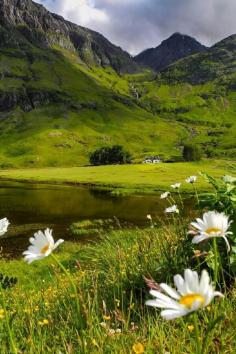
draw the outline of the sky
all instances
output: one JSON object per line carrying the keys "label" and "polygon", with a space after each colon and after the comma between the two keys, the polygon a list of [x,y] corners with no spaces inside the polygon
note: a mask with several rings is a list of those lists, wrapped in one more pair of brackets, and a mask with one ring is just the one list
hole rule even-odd
{"label": "sky", "polygon": [[120,46],[133,55],[138,53],[147,48],[155,47],[175,32],[180,32],[194,37],[203,44],[209,46],[230,35],[236,33],[236,23],[235,19],[236,9],[236,0],[34,0],[42,4],[50,10],[77,24],[90,28],[102,34],[113,43]]}

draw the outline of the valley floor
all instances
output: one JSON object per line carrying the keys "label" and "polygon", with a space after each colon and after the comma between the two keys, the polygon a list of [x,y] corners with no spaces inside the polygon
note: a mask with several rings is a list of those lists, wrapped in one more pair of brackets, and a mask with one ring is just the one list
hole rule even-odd
{"label": "valley floor", "polygon": [[[178,182],[182,182],[182,191],[192,191],[192,185],[185,183],[185,179],[191,175],[197,175],[201,172],[207,173],[214,177],[221,177],[227,174],[234,174],[236,171],[236,163],[231,161],[215,160],[203,160],[205,161],[190,163],[161,163],[157,165],[119,165],[92,167],[94,166],[84,167],[57,168],[22,169],[6,170],[0,170],[0,180],[4,180],[35,183],[70,184],[75,184],[89,186],[104,187],[118,192],[116,193],[130,193],[134,192],[143,193],[151,193],[158,190],[166,190],[173,183]],[[198,181],[198,189],[205,190],[209,187],[203,177],[199,176]]]}

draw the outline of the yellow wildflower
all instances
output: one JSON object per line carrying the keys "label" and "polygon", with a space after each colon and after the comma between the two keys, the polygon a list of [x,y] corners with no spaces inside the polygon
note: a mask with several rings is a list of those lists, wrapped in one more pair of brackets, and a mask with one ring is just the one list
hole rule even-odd
{"label": "yellow wildflower", "polygon": [[140,354],[144,353],[145,350],[143,344],[141,343],[135,343],[132,348],[135,354]]}
{"label": "yellow wildflower", "polygon": [[38,321],[38,324],[41,326],[48,325],[49,324],[49,320],[47,319],[43,319],[43,321]]}
{"label": "yellow wildflower", "polygon": [[92,340],[92,344],[97,347],[99,347],[98,343],[97,343],[96,339],[93,338]]}
{"label": "yellow wildflower", "polygon": [[201,256],[201,251],[199,250],[195,250],[194,253],[195,257],[197,257],[197,258]]}
{"label": "yellow wildflower", "polygon": [[192,325],[188,325],[188,329],[190,332],[194,332],[193,331],[195,327]]}
{"label": "yellow wildflower", "polygon": [[0,319],[3,319],[5,316],[4,310],[2,309],[0,309]]}
{"label": "yellow wildflower", "polygon": [[118,308],[120,305],[120,300],[119,299],[115,299],[115,301]]}

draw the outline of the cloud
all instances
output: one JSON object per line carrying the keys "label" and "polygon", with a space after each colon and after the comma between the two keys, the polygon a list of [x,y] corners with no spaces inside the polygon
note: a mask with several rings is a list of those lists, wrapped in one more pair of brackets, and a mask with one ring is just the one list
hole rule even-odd
{"label": "cloud", "polygon": [[169,36],[176,31],[191,35],[206,45],[210,45],[236,32],[236,23],[235,19],[236,7],[236,0],[37,0],[51,10],[63,16],[68,20],[95,30],[101,33],[115,44],[119,45],[133,54],[137,53],[146,48],[158,45],[161,41]]}
{"label": "cloud", "polygon": [[38,2],[43,4],[50,10],[63,16],[67,19],[83,26],[88,26],[88,27],[94,23],[99,26],[110,21],[105,11],[102,10],[95,7],[95,1],[89,0],[39,0]]}

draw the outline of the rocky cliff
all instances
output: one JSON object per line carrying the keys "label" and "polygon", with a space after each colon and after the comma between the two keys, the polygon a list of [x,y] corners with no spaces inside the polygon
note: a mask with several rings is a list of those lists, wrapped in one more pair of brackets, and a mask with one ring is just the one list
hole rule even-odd
{"label": "rocky cliff", "polygon": [[68,49],[77,53],[80,59],[89,65],[112,66],[118,73],[131,72],[135,72],[138,67],[129,54],[111,43],[99,33],[77,25],[65,20],[61,17],[46,10],[43,6],[28,0],[0,0],[0,40],[1,38],[0,48],[4,46],[11,46],[20,48],[24,48],[28,46],[47,47],[58,46],[62,48]]}

